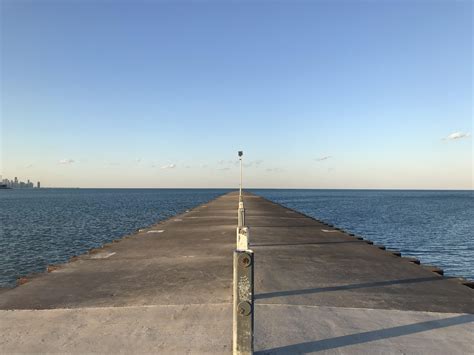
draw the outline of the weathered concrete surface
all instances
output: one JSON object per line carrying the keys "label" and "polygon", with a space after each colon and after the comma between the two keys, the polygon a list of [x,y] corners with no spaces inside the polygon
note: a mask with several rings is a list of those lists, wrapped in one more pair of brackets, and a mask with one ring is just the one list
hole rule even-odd
{"label": "weathered concrete surface", "polygon": [[[231,349],[232,253],[235,248],[238,196],[233,192],[182,215],[172,218],[80,258],[48,274],[40,275],[24,285],[0,294],[0,353],[229,353]],[[256,330],[256,350],[262,353],[402,353],[459,354],[472,353],[473,316],[474,306],[473,291],[454,280],[442,277],[423,268],[319,223],[312,219],[248,193],[245,198],[246,220],[251,229],[251,242],[255,254]]]}
{"label": "weathered concrete surface", "polygon": [[281,305],[257,305],[255,341],[258,354],[288,354],[311,353],[342,354],[472,354],[474,350],[472,341],[474,334],[474,314],[435,313],[427,312],[353,308]]}
{"label": "weathered concrete surface", "polygon": [[[141,353],[176,354],[191,353],[231,353],[231,326],[232,320],[231,307],[227,304],[172,305],[36,310],[0,311],[0,353],[5,354],[24,352],[33,353],[73,353],[77,354],[94,353],[122,354]],[[472,340],[474,315],[404,311],[308,306],[266,305],[258,304],[256,310],[255,347],[259,354],[274,353],[288,354],[317,352],[340,354],[469,354],[473,353]]]}
{"label": "weathered concrete surface", "polygon": [[114,243],[108,244],[88,255],[81,256],[77,261],[66,264],[49,274],[43,274],[21,286],[0,295],[0,309],[32,309],[121,306],[217,303],[232,302],[232,258],[235,241],[236,219],[236,197],[231,195],[222,197],[207,205],[200,206],[188,212],[165,221]]}
{"label": "weathered concrete surface", "polygon": [[217,304],[137,306],[33,310],[0,311],[0,354],[27,353],[61,353],[88,354],[92,353],[107,354],[181,354],[190,353],[231,353],[232,311],[230,304]]}
{"label": "weathered concrete surface", "polygon": [[258,197],[248,196],[245,201],[247,212],[246,219],[251,231],[251,248],[255,251],[256,283],[256,294],[257,302],[284,304],[371,308],[427,311],[434,312],[459,312],[474,313],[473,290],[460,284],[457,280],[446,278],[427,270],[420,266],[352,237],[347,234],[328,227],[310,218]]}

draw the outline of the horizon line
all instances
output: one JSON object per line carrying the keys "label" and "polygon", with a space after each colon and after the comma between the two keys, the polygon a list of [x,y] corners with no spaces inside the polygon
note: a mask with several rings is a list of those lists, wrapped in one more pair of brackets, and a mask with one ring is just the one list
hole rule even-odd
{"label": "horizon line", "polygon": [[[402,191],[474,191],[474,187],[469,189],[459,188],[349,188],[328,188],[306,187],[247,187],[242,190],[248,190],[360,190],[365,191],[369,190]],[[102,189],[106,190],[117,189],[167,189],[185,190],[187,189],[202,190],[208,189],[217,190],[234,190],[238,191],[239,187],[66,187],[56,186],[54,187],[46,186],[39,188],[19,188],[7,189],[10,190],[30,190],[53,189]]]}

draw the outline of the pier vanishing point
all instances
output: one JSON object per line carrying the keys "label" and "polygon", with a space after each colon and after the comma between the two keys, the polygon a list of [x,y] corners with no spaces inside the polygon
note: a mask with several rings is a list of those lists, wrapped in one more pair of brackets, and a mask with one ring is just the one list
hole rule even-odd
{"label": "pier vanishing point", "polygon": [[[236,247],[238,193],[233,192],[78,257],[65,264],[49,268],[49,272],[31,277],[18,287],[0,292],[0,353],[92,353],[221,354],[232,353],[233,253]],[[383,354],[474,354],[474,291],[462,280],[442,276],[438,268],[419,265],[417,260],[402,257],[394,252],[250,193],[244,193],[245,223],[250,228],[250,247],[254,254],[254,351],[261,354],[334,353]]]}

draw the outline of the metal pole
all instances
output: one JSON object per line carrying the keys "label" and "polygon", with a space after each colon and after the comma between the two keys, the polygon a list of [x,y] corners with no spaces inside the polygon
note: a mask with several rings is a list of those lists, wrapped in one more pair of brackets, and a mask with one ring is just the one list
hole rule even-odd
{"label": "metal pole", "polygon": [[243,151],[239,151],[238,153],[240,164],[240,180],[239,195],[239,208],[244,207],[240,205],[243,201],[242,196],[242,161]]}
{"label": "metal pole", "polygon": [[240,157],[240,185],[239,198],[239,202],[242,202],[242,157]]}
{"label": "metal pole", "polygon": [[239,151],[238,153],[240,164],[240,176],[239,195],[238,216],[238,227],[243,227],[245,224],[245,212],[242,193],[243,177],[242,179],[243,174],[242,172],[243,168],[243,164],[242,160],[243,155],[243,151]]}
{"label": "metal pole", "polygon": [[245,210],[243,206],[243,202],[239,202],[238,215],[238,227],[242,227],[245,226]]}
{"label": "metal pole", "polygon": [[233,355],[249,355],[253,354],[254,318],[254,262],[253,251],[249,250],[235,250],[234,254],[233,262],[234,268],[233,303]]}

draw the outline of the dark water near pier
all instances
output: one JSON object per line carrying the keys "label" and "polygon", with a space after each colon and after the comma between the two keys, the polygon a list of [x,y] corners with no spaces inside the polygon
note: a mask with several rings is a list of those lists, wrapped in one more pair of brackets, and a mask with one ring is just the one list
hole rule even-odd
{"label": "dark water near pier", "polygon": [[[212,189],[26,189],[22,190],[0,190],[0,286],[14,286],[16,278],[31,273],[44,271],[47,265],[64,262],[74,255],[78,255],[124,235],[206,202],[228,191]],[[443,268],[448,275],[460,275],[474,280],[474,198],[474,191],[383,191],[343,190],[252,190],[258,194],[307,214],[329,222],[391,248],[400,250],[403,254],[417,257],[425,263],[431,263]]]}
{"label": "dark water near pier", "polygon": [[460,276],[474,280],[474,191],[419,191],[409,190],[405,191],[395,190],[255,190],[254,192],[262,196],[308,215],[325,221],[390,248],[400,250],[404,256],[413,256],[419,258],[422,263],[433,264],[444,269],[445,275]]}

